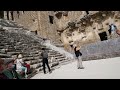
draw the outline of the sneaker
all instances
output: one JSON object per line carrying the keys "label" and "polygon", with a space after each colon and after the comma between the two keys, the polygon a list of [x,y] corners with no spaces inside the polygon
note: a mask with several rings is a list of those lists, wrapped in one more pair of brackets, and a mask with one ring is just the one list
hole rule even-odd
{"label": "sneaker", "polygon": [[80,67],[77,68],[80,69]]}
{"label": "sneaker", "polygon": [[51,73],[52,73],[52,71],[48,72]]}
{"label": "sneaker", "polygon": [[84,67],[80,67],[80,69],[84,69]]}

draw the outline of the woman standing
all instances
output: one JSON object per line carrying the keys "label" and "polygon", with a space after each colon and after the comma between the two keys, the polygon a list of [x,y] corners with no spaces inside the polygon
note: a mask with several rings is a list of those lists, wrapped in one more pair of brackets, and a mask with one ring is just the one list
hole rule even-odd
{"label": "woman standing", "polygon": [[84,69],[83,65],[82,64],[82,57],[81,59],[82,53],[80,52],[80,48],[79,47],[75,45],[74,51],[75,53],[75,55],[77,59],[77,68],[80,69]]}

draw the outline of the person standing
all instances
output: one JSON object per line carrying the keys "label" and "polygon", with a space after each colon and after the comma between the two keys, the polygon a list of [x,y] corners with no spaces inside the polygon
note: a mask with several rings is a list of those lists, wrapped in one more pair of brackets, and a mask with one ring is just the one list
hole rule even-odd
{"label": "person standing", "polygon": [[43,66],[44,74],[46,74],[45,65],[46,64],[48,68],[50,74],[52,72],[48,63],[48,52],[44,49],[46,48],[42,48],[42,50],[43,50],[41,54],[42,58]]}
{"label": "person standing", "polygon": [[79,47],[75,45],[74,50],[77,61],[77,68],[80,69],[84,69],[83,65],[82,64],[82,57],[81,59],[82,53],[80,52],[80,48]]}

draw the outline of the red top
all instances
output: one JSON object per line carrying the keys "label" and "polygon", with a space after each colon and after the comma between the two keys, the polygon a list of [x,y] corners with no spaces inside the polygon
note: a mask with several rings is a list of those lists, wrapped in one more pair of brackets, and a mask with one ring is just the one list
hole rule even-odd
{"label": "red top", "polygon": [[30,69],[30,64],[27,64],[26,62],[25,66],[26,66],[29,72]]}

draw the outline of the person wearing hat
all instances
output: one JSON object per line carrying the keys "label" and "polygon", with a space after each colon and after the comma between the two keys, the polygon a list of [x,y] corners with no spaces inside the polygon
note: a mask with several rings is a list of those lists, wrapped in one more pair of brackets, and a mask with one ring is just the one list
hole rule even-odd
{"label": "person wearing hat", "polygon": [[48,52],[44,49],[46,48],[42,48],[42,53],[41,53],[43,65],[44,74],[46,74],[45,65],[46,64],[48,68],[50,74],[52,72],[48,63]]}
{"label": "person wearing hat", "polygon": [[77,68],[80,69],[84,69],[83,65],[82,64],[82,57],[81,59],[82,53],[80,52],[80,48],[82,48],[77,46],[79,45],[74,45],[74,49],[75,55],[77,59]]}
{"label": "person wearing hat", "polygon": [[14,60],[12,59],[8,59],[10,60],[6,60],[6,62],[4,62],[6,69],[3,70],[3,74],[9,79],[22,79],[22,78],[14,69]]}

